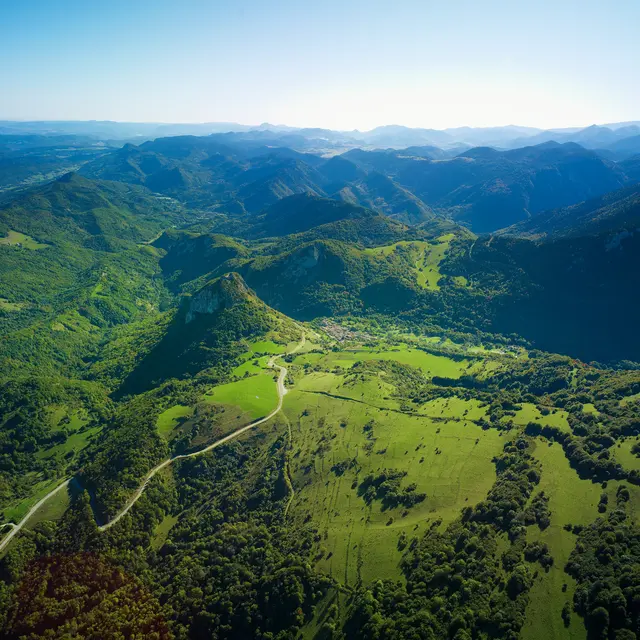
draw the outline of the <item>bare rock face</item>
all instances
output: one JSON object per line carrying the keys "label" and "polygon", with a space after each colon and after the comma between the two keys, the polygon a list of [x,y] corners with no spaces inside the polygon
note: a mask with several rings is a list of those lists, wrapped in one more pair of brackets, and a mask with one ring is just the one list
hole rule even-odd
{"label": "bare rock face", "polygon": [[289,266],[288,270],[291,276],[295,278],[303,277],[310,270],[317,266],[322,255],[321,246],[314,244],[301,253],[296,255]]}
{"label": "bare rock face", "polygon": [[219,311],[243,302],[253,295],[242,278],[239,274],[232,272],[220,277],[207,284],[192,297],[186,316],[186,324],[190,323],[198,314],[214,314]]}

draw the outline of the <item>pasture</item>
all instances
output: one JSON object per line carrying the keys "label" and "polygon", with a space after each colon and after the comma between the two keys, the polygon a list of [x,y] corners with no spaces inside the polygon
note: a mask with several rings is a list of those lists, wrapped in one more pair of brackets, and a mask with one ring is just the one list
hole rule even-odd
{"label": "pasture", "polygon": [[[576,535],[564,529],[564,524],[576,524],[587,525],[598,517],[598,503],[602,490],[600,485],[587,480],[582,480],[570,466],[559,443],[551,444],[543,438],[537,438],[534,455],[542,464],[541,482],[534,494],[542,490],[549,498],[549,508],[551,512],[551,525],[542,531],[535,525],[527,528],[527,537],[529,541],[538,540],[547,544],[555,562],[548,572],[540,570],[531,590],[526,622],[521,634],[523,640],[585,639],[586,634],[582,620],[573,612],[570,626],[566,629],[560,615],[565,602],[572,602],[576,582],[563,570],[576,541]],[[566,592],[562,589],[566,583]]]}
{"label": "pasture", "polygon": [[[319,530],[322,540],[318,543],[317,564],[320,569],[353,586],[359,578],[366,582],[378,577],[400,578],[401,537],[421,536],[432,521],[439,518],[445,523],[452,522],[464,506],[483,500],[496,478],[492,458],[501,451],[505,436],[494,430],[485,431],[471,422],[447,420],[437,421],[422,417],[411,416],[378,406],[380,394],[374,387],[359,389],[365,396],[358,399],[335,398],[319,393],[336,382],[336,376],[329,378],[322,375],[304,378],[285,398],[284,410],[292,429],[291,472],[295,495],[289,514],[302,521],[310,517]],[[406,510],[403,506],[387,508],[377,499],[368,505],[358,493],[358,486],[368,474],[378,475],[385,468],[407,473],[400,486],[416,485],[416,492],[426,494],[426,499]]]}
{"label": "pasture", "polygon": [[238,408],[242,412],[248,414],[250,419],[256,419],[264,416],[271,412],[277,405],[278,401],[274,373],[268,371],[233,382],[221,385],[213,388],[202,397],[206,402],[215,403]]}
{"label": "pasture", "polygon": [[25,234],[11,230],[10,229],[5,237],[0,238],[0,245],[12,246],[30,250],[35,250],[46,249],[49,245],[38,242],[31,237]]}

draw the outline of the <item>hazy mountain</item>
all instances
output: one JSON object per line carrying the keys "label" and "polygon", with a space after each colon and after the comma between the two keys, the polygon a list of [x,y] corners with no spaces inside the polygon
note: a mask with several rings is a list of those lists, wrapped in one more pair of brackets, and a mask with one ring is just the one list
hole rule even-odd
{"label": "hazy mountain", "polygon": [[271,206],[257,221],[257,225],[254,233],[264,236],[280,236],[307,231],[315,227],[339,221],[353,219],[374,218],[377,214],[371,210],[348,203],[326,198],[320,198],[307,193],[284,198]]}
{"label": "hazy mountain", "polygon": [[424,145],[436,145],[446,144],[453,142],[453,138],[445,132],[432,129],[419,129],[396,125],[385,125],[355,136],[370,146],[381,147],[385,148],[388,147],[400,148],[409,146]]}
{"label": "hazy mountain", "polygon": [[572,204],[623,186],[628,179],[622,168],[575,144],[547,144],[501,152],[488,147],[473,148],[452,159],[436,161],[418,157],[408,157],[399,152],[369,152],[355,149],[342,155],[365,170],[375,170],[384,174],[412,193],[428,206],[445,212],[455,220],[468,225],[475,231],[489,232],[525,219],[531,215],[549,208]]}
{"label": "hazy mountain", "polygon": [[505,143],[504,147],[515,148],[527,145],[534,145],[552,141],[560,143],[573,142],[590,149],[607,148],[622,139],[640,134],[640,125],[631,123],[614,128],[595,125],[580,130],[555,130],[543,131],[532,136],[515,138]]}
{"label": "hazy mountain", "polygon": [[599,197],[568,207],[542,212],[531,218],[506,229],[501,233],[536,236],[551,236],[555,237],[597,235],[604,232],[615,231],[633,233],[640,229],[640,187],[636,184],[617,191],[609,192]]}
{"label": "hazy mountain", "polygon": [[640,135],[631,135],[630,137],[626,137],[616,141],[603,148],[602,151],[606,151],[609,152],[612,158],[618,161],[624,160],[632,156],[640,153]]}
{"label": "hazy mountain", "polygon": [[636,182],[640,182],[640,154],[637,154],[620,163],[620,167],[631,180]]}

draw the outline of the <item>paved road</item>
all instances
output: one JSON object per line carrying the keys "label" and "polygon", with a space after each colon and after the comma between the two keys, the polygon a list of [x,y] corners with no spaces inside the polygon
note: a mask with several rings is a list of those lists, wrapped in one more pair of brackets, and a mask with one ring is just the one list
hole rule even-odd
{"label": "paved road", "polygon": [[[145,477],[142,483],[127,502],[121,511],[108,522],[97,528],[101,531],[105,531],[115,524],[126,514],[142,495],[149,481],[160,471],[177,460],[202,455],[236,438],[245,432],[269,420],[281,410],[284,396],[287,392],[284,382],[287,374],[287,368],[281,365],[275,364],[275,360],[281,356],[277,355],[270,358],[268,366],[279,370],[277,382],[278,403],[276,407],[270,414],[243,427],[231,433],[201,450],[188,454],[181,454],[164,461],[152,469]],[[4,523],[0,528],[8,526],[12,529],[0,542],[0,553],[4,550],[13,538],[24,526],[29,519],[49,498],[68,485],[71,479],[67,479],[42,498],[26,515],[18,524],[12,523]],[[304,346],[306,340],[303,333],[300,343],[288,353],[295,353]]]}
{"label": "paved road", "polygon": [[63,488],[68,486],[70,479],[67,479],[55,488],[34,505],[25,516],[18,524],[12,523],[5,523],[1,526],[9,526],[13,529],[0,541],[0,553],[4,550],[13,538],[23,528],[26,523],[47,500]]}
{"label": "paved road", "polygon": [[[127,502],[123,509],[108,522],[98,528],[103,532],[118,522],[131,508],[143,493],[149,481],[160,471],[177,460],[202,455],[236,438],[247,431],[269,420],[281,410],[284,396],[287,392],[284,382],[287,374],[287,368],[281,365],[275,364],[275,360],[282,356],[278,355],[272,357],[268,362],[268,366],[279,370],[277,382],[278,403],[275,409],[268,415],[243,427],[238,429],[203,449],[192,453],[178,455],[164,461],[152,469],[147,475],[140,486]],[[302,334],[301,342],[289,353],[297,352],[305,343],[305,338]]]}

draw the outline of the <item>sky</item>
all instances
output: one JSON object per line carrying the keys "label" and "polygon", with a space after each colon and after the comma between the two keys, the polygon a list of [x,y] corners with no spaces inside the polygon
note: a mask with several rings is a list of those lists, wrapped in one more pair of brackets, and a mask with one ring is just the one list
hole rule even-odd
{"label": "sky", "polygon": [[640,0],[389,0],[226,0],[0,0],[0,119],[41,120],[110,120],[134,122],[232,122],[367,130],[385,123],[430,128],[516,124],[546,128],[639,120]]}

